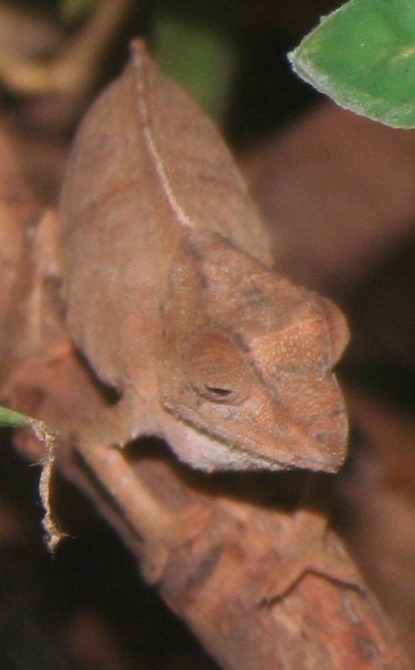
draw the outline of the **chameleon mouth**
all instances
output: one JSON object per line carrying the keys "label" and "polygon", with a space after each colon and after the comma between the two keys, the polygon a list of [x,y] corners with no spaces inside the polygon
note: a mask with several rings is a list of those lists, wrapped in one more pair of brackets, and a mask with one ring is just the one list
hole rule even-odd
{"label": "chameleon mouth", "polygon": [[284,471],[302,469],[331,473],[336,473],[343,463],[344,458],[337,464],[328,463],[327,460],[321,458],[303,457],[297,454],[294,456],[290,454],[290,464],[282,460],[280,461],[276,458],[272,458],[259,454],[257,450],[254,452],[246,448],[239,446],[235,446],[229,445],[231,449],[244,454],[252,461],[254,458],[256,465],[251,469],[261,469],[277,471]]}
{"label": "chameleon mouth", "polygon": [[177,408],[169,409],[171,421],[164,432],[164,437],[181,460],[195,468],[207,471],[218,471],[256,470],[279,471],[301,469],[331,473],[337,472],[346,457],[346,447],[344,443],[341,448],[337,445],[328,443],[323,446],[315,439],[299,430],[294,439],[283,441],[280,436],[257,435],[255,442],[241,438],[232,439],[216,430],[208,431],[196,416],[188,417]]}
{"label": "chameleon mouth", "polygon": [[226,446],[232,453],[241,454],[248,460],[250,464],[247,469],[261,469],[277,471],[285,471],[297,469],[303,469],[320,472],[334,473],[338,471],[345,459],[345,454],[340,454],[338,459],[335,461],[331,452],[329,461],[326,457],[313,456],[309,454],[294,453],[290,448],[285,456],[282,451],[274,457],[268,455],[262,451],[269,451],[267,445],[258,443],[252,448],[241,444],[235,445],[219,438],[218,442]]}

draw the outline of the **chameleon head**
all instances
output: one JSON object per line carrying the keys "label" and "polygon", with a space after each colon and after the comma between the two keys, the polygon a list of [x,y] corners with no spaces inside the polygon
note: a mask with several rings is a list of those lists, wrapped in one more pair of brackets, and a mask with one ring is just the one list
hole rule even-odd
{"label": "chameleon head", "polygon": [[194,467],[206,469],[287,469],[296,467],[332,472],[339,468],[346,455],[347,421],[344,403],[332,371],[348,340],[348,330],[341,312],[328,301],[283,279],[246,254],[232,247],[219,237],[210,235],[198,240],[197,249],[188,249],[171,271],[169,293],[163,306],[166,328],[162,336],[163,352],[159,376],[162,405],[175,420],[166,422],[165,436],[177,454]]}

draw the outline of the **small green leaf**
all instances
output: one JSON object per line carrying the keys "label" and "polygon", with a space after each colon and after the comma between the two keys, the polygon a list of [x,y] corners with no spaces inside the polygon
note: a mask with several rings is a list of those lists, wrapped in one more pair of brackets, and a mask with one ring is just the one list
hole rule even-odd
{"label": "small green leaf", "polygon": [[69,23],[82,19],[85,15],[89,13],[97,3],[97,0],[61,0],[61,14],[65,21]]}
{"label": "small green leaf", "polygon": [[[232,89],[232,81],[237,69],[238,57],[236,42],[229,33],[216,21],[209,21],[203,13],[194,15],[189,8],[188,16],[179,11],[161,11],[157,13],[153,32],[152,41],[157,60],[164,72],[178,81],[188,89],[200,104],[218,123],[222,123],[227,111]],[[226,2],[223,11],[225,25],[226,13]]]}
{"label": "small green leaf", "polygon": [[330,97],[341,106],[394,127],[409,128],[415,127],[415,0],[352,0],[322,20],[320,25],[306,37],[296,49],[288,55],[296,74]]}
{"label": "small green leaf", "polygon": [[28,427],[32,426],[32,420],[28,417],[22,414],[4,407],[0,405],[0,425],[16,427]]}

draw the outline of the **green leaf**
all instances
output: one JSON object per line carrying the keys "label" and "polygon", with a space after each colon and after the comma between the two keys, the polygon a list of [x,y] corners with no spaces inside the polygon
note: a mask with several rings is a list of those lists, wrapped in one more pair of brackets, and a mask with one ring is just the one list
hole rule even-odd
{"label": "green leaf", "polygon": [[330,97],[341,106],[394,127],[407,128],[415,127],[415,0],[352,0],[322,20],[320,25],[306,37],[296,49],[288,55],[296,74]]}
{"label": "green leaf", "polygon": [[98,0],[61,0],[61,14],[65,20],[69,23],[73,22],[82,18],[90,12],[97,3]]}
{"label": "green leaf", "polygon": [[16,427],[27,427],[32,426],[32,420],[28,417],[24,415],[4,407],[0,405],[0,425]]}
{"label": "green leaf", "polygon": [[160,11],[157,15],[152,40],[157,60],[164,72],[178,81],[188,89],[200,104],[220,124],[225,116],[232,91],[232,81],[237,69],[238,55],[235,41],[217,22],[206,20],[204,15],[194,16],[191,11],[187,17],[179,12]]}

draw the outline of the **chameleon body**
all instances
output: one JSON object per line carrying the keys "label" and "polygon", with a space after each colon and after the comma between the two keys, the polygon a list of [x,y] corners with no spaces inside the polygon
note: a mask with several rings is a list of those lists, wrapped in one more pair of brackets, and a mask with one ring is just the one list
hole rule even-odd
{"label": "chameleon body", "polygon": [[[156,435],[166,440],[178,457],[194,467],[209,470],[265,468],[275,470],[297,467],[335,472],[345,457],[347,425],[343,401],[332,371],[347,341],[347,329],[340,311],[329,302],[283,278],[273,271],[267,236],[232,157],[210,121],[185,92],[160,73],[140,40],[132,44],[132,57],[123,74],[96,101],[82,123],[69,162],[60,205],[60,251],[66,319],[70,335],[101,381],[117,390],[119,401],[108,408],[109,423],[108,440],[121,446],[141,435]],[[100,416],[90,422],[99,424],[105,419]]]}

